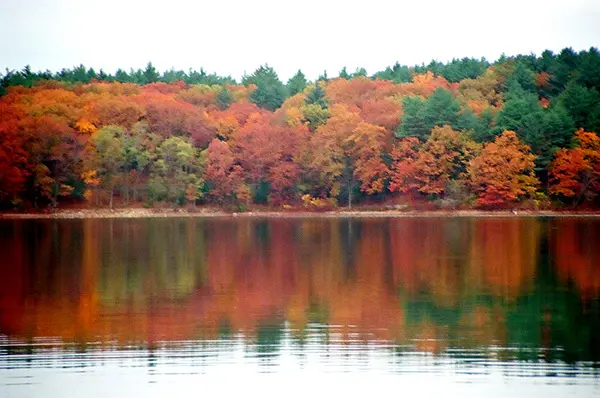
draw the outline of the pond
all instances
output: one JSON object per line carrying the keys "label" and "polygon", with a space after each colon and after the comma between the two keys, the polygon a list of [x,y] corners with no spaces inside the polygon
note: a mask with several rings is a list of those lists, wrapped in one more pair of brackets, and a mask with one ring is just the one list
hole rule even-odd
{"label": "pond", "polygon": [[111,219],[83,220],[0,220],[0,397],[133,396],[179,396],[251,394],[270,396],[342,395],[346,396],[409,395],[482,396],[586,396],[600,394],[600,218],[462,217],[260,219],[262,218],[216,218]]}

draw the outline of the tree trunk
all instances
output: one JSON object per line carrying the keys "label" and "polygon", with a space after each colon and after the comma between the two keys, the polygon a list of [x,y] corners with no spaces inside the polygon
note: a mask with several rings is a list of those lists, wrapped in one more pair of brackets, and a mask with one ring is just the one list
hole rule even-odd
{"label": "tree trunk", "polygon": [[125,173],[124,178],[125,176],[125,203],[129,205],[130,187],[131,183],[130,179],[131,177],[130,173]]}
{"label": "tree trunk", "polygon": [[138,179],[138,175],[136,171],[135,179],[134,179],[132,191],[133,195],[133,201],[136,202],[137,200],[137,187],[139,182]]}
{"label": "tree trunk", "polygon": [[53,184],[52,201],[52,208],[55,209],[57,208],[57,199],[59,192],[60,186],[56,183]]}
{"label": "tree trunk", "polygon": [[352,192],[351,181],[349,178],[348,183],[348,208],[351,209],[352,205]]}

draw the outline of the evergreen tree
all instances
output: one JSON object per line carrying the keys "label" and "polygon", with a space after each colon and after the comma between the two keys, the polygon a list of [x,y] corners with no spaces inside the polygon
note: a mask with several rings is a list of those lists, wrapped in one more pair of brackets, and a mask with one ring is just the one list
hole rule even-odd
{"label": "evergreen tree", "polygon": [[572,73],[577,66],[578,55],[570,48],[564,48],[557,57],[552,69],[549,72],[551,76],[550,81],[557,91],[564,90],[571,78]]}
{"label": "evergreen tree", "polygon": [[216,101],[217,105],[220,110],[224,110],[228,109],[231,104],[234,100],[234,98],[227,86],[223,86],[221,90],[219,92],[216,97]]}
{"label": "evergreen tree", "polygon": [[87,74],[88,81],[97,80],[98,78],[98,76],[93,68],[89,68],[91,69],[88,69]]}
{"label": "evergreen tree", "polygon": [[328,82],[329,80],[328,75],[326,70],[324,70],[323,74],[322,74],[318,77],[317,81],[321,81]]}
{"label": "evergreen tree", "polygon": [[450,125],[454,128],[457,128],[458,114],[460,107],[457,101],[452,94],[452,93],[447,90],[442,88],[437,88],[434,92],[426,101],[423,111],[423,118],[425,126],[430,129],[436,126]]}
{"label": "evergreen tree", "polygon": [[315,104],[319,105],[322,109],[327,109],[328,105],[325,94],[325,92],[317,80],[314,88],[308,94],[305,99],[305,103],[310,105],[311,104]]}
{"label": "evergreen tree", "polygon": [[176,71],[173,67],[171,69],[164,72],[160,80],[167,83],[171,83],[177,81],[186,81],[187,77],[186,73],[180,70]]}
{"label": "evergreen tree", "polygon": [[425,125],[423,116],[425,107],[425,102],[419,97],[406,97],[403,101],[403,115],[399,126],[396,132],[396,137],[411,137],[409,136],[417,137],[425,141],[431,130]]}
{"label": "evergreen tree", "polygon": [[457,101],[448,90],[438,88],[426,101],[418,97],[407,97],[403,102],[403,114],[401,123],[396,133],[397,137],[406,137],[411,136],[426,140],[429,136],[432,128],[436,126],[450,125],[451,127],[456,129],[460,128],[459,122],[459,113],[460,107]]}
{"label": "evergreen tree", "polygon": [[69,81],[73,83],[87,83],[91,80],[88,75],[87,69],[84,65],[80,64],[80,65],[74,68],[71,75]]}
{"label": "evergreen tree", "polygon": [[490,64],[484,59],[479,60],[471,58],[465,58],[461,59],[453,59],[451,62],[441,66],[439,73],[450,82],[458,82],[466,78],[474,79],[482,75]]}
{"label": "evergreen tree", "polygon": [[279,78],[277,74],[272,67],[265,65],[259,67],[252,75],[243,77],[243,85],[255,84],[257,87],[250,96],[250,100],[257,105],[268,110],[273,111],[281,106],[287,96],[287,92],[286,88]]}
{"label": "evergreen tree", "polygon": [[339,77],[347,80],[351,79],[351,75],[347,72],[347,67],[346,69],[345,65],[339,73]]}
{"label": "evergreen tree", "polygon": [[127,72],[119,68],[119,69],[116,70],[115,76],[115,80],[121,83],[131,82],[131,78]]}
{"label": "evergreen tree", "polygon": [[540,105],[537,96],[524,90],[517,84],[512,86],[504,106],[497,116],[496,121],[495,133],[499,135],[502,131],[509,130],[515,131],[521,140],[531,147],[532,152],[538,156],[536,163],[538,170],[542,170],[546,168],[551,160],[555,149],[568,145],[575,130],[573,121],[564,107],[560,105],[545,109]]}
{"label": "evergreen tree", "polygon": [[537,88],[536,84],[535,75],[533,71],[523,62],[516,62],[514,70],[512,74],[508,79],[507,84],[509,87],[513,82],[518,84],[525,90],[531,92],[537,92]]}
{"label": "evergreen tree", "polygon": [[595,88],[596,90],[600,90],[600,54],[598,49],[592,47],[586,52],[581,52],[579,58],[580,59],[578,71],[578,81],[589,89]]}
{"label": "evergreen tree", "polygon": [[307,81],[305,76],[300,69],[296,74],[288,80],[287,85],[287,89],[290,96],[303,92],[307,85]]}
{"label": "evergreen tree", "polygon": [[561,94],[558,98],[559,103],[566,109],[573,120],[577,128],[583,128],[589,131],[595,131],[594,127],[593,115],[597,114],[600,110],[600,93],[594,89],[590,89],[575,82],[571,82]]}
{"label": "evergreen tree", "polygon": [[113,77],[111,75],[107,74],[102,70],[104,69],[100,69],[97,75],[98,80],[105,81],[113,81]]}
{"label": "evergreen tree", "polygon": [[357,67],[357,68],[353,74],[352,75],[353,78],[358,77],[365,77],[367,76],[367,72],[365,68],[361,67]]}
{"label": "evergreen tree", "polygon": [[155,83],[159,81],[160,77],[159,73],[157,71],[150,61],[143,72],[142,84],[146,84]]}

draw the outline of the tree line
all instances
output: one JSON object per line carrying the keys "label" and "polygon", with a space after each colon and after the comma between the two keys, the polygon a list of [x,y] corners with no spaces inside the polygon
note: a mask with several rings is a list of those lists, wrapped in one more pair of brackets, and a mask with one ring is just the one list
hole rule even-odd
{"label": "tree line", "polygon": [[282,206],[301,204],[316,209],[391,199],[447,208],[477,208],[597,206],[600,187],[600,129],[600,54],[596,48],[578,52],[567,48],[558,53],[502,57],[496,61],[468,59],[410,67],[396,64],[370,76],[362,67],[350,74],[344,67],[335,79],[324,74],[310,82],[300,70],[284,84],[272,67],[264,64],[238,84],[234,79],[200,71],[166,71],[161,75],[150,62],[144,70],[117,71],[114,76],[82,66],[57,72],[7,71],[1,78],[0,117],[0,206],[6,208],[55,207],[66,201],[84,201],[96,207],[135,202],[187,204],[212,203],[244,207],[252,203]]}

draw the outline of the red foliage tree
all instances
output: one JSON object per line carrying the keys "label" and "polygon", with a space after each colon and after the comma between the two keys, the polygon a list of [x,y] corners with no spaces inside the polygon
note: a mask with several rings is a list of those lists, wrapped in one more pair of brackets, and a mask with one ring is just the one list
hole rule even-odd
{"label": "red foliage tree", "polygon": [[248,119],[247,123],[234,134],[231,141],[233,150],[237,159],[245,172],[247,181],[252,184],[266,182],[270,184],[270,200],[274,204],[293,197],[297,178],[299,174],[299,169],[295,161],[301,143],[308,138],[308,129],[302,125],[294,127],[283,127],[273,124],[271,118],[255,114]]}
{"label": "red foliage tree", "polygon": [[[215,201],[222,203],[228,200],[234,201],[239,193],[243,192],[243,171],[239,164],[235,164],[234,156],[228,144],[217,139],[213,139],[209,145],[205,152],[206,158],[206,166],[204,172],[204,177],[209,187],[208,197]],[[237,199],[246,199],[241,197]]]}
{"label": "red foliage tree", "polygon": [[592,201],[600,192],[600,138],[594,133],[586,132],[581,129],[576,132],[578,146],[572,149],[561,149],[557,154],[551,165],[551,185],[549,191],[552,194],[561,197],[572,199],[574,205],[579,204],[583,200]]}
{"label": "red foliage tree", "polygon": [[30,173],[27,158],[27,154],[24,147],[23,135],[19,132],[19,119],[24,116],[18,109],[6,104],[0,103],[0,141],[2,144],[0,146],[0,205],[6,200],[17,199],[18,193],[23,190],[24,184]]}
{"label": "red foliage tree", "polygon": [[191,137],[198,147],[205,147],[216,135],[216,131],[210,124],[204,111],[187,102],[177,100],[170,96],[158,93],[146,93],[146,94],[133,97],[135,101],[144,107],[146,115],[145,118],[149,125],[150,131],[166,138],[176,135]]}

